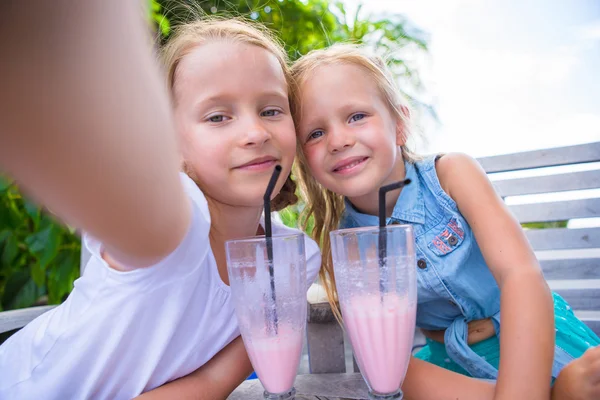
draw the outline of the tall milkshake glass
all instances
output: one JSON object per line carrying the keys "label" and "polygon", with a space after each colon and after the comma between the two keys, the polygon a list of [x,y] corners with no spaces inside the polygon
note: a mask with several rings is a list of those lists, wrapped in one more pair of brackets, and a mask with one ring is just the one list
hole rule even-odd
{"label": "tall milkshake glass", "polygon": [[369,388],[369,398],[379,400],[402,399],[401,385],[404,379],[410,357],[414,337],[417,301],[416,269],[413,230],[411,225],[393,225],[384,227],[372,227],[338,230],[330,233],[335,277],[344,324],[352,344],[355,357],[361,372]]}

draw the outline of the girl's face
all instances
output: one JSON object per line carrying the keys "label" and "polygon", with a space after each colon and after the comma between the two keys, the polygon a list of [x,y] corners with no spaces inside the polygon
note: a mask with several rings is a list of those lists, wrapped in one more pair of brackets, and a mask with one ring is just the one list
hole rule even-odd
{"label": "girl's face", "polygon": [[403,144],[402,126],[394,117],[385,103],[375,82],[362,67],[341,63],[317,67],[305,81],[300,89],[301,113],[297,132],[298,139],[311,172],[317,181],[328,189],[351,199],[371,194],[377,191],[380,186],[403,178],[403,169],[395,168],[398,160],[402,160],[399,146]]}
{"label": "girl's face", "polygon": [[296,148],[295,130],[289,107],[287,83],[282,68],[274,55],[261,47],[247,44],[224,41],[217,41],[198,46],[182,59],[177,70],[174,87],[175,109],[175,121],[178,128],[185,171],[198,183],[206,196],[224,204],[235,206],[259,206],[263,204],[263,196],[276,163],[282,165],[282,173],[272,196],[278,193],[290,171]]}

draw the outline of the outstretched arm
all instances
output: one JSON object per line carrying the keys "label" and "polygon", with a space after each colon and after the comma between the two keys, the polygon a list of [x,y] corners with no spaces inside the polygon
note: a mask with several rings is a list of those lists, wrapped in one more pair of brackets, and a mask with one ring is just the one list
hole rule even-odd
{"label": "outstretched arm", "polygon": [[65,222],[91,233],[102,241],[111,255],[126,264],[146,266],[154,263],[175,249],[187,231],[191,211],[178,177],[178,157],[168,97],[153,57],[142,2],[110,0],[101,2],[57,0],[50,2],[42,0],[23,1],[9,0],[3,3],[0,19],[0,88],[0,170],[12,177],[32,196],[50,209]]}

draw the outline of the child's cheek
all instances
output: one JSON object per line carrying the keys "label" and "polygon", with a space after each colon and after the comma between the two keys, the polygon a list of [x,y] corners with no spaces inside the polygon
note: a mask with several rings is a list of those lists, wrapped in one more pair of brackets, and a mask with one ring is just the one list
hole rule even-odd
{"label": "child's cheek", "polygon": [[322,169],[322,165],[324,160],[324,156],[322,154],[319,158],[319,152],[316,146],[305,146],[303,151],[306,159],[310,168],[313,172],[317,172]]}

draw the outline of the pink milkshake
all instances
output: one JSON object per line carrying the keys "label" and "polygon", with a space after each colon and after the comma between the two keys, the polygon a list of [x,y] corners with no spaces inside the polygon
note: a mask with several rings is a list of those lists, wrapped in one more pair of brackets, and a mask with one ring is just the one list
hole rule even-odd
{"label": "pink milkshake", "polygon": [[411,301],[394,293],[383,294],[383,300],[379,294],[355,296],[342,303],[342,309],[345,326],[349,334],[356,359],[363,376],[373,391],[382,394],[390,394],[398,391],[404,379],[411,353],[414,335],[416,312],[416,301]]}
{"label": "pink milkshake", "polygon": [[252,364],[265,390],[271,393],[283,393],[292,389],[297,372],[302,348],[302,332],[280,324],[278,328],[278,334],[275,336],[257,335],[249,340],[244,340],[245,346]]}

